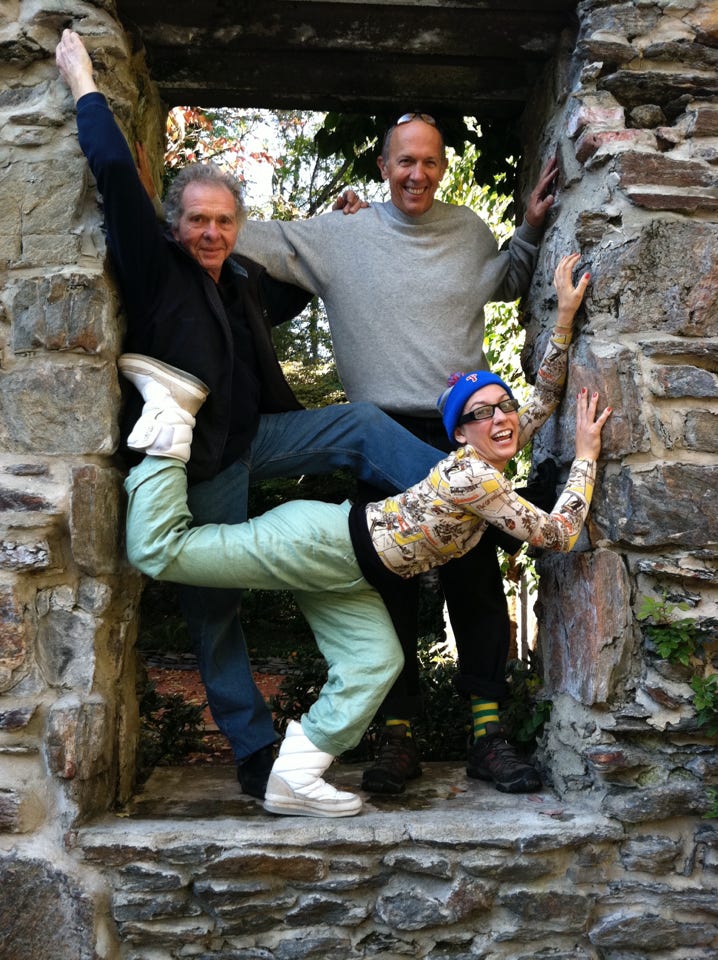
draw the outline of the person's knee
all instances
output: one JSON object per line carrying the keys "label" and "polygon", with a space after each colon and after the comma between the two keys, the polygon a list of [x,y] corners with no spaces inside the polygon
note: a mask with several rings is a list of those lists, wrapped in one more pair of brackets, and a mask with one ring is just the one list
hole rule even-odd
{"label": "person's knee", "polygon": [[163,574],[168,564],[168,559],[161,548],[158,539],[149,537],[141,531],[128,526],[126,533],[126,553],[130,564],[144,574],[158,580],[164,579]]}
{"label": "person's knee", "polygon": [[365,401],[356,401],[348,405],[352,411],[355,418],[369,429],[373,426],[385,423],[391,419],[371,402]]}

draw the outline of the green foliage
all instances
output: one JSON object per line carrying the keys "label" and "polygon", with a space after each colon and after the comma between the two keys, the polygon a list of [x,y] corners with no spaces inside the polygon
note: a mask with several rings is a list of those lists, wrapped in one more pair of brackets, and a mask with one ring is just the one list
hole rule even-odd
{"label": "green foliage", "polygon": [[696,711],[696,719],[699,726],[704,727],[708,736],[715,736],[718,732],[718,674],[714,673],[707,676],[694,676],[691,680],[691,686],[694,692],[693,700]]}
{"label": "green foliage", "polygon": [[140,717],[140,740],[138,752],[138,776],[141,782],[158,765],[182,764],[189,753],[197,750],[201,744],[202,730],[202,713],[206,704],[196,705],[188,702],[179,694],[166,695],[158,693],[154,684],[150,682],[146,686],[139,703]]}
{"label": "green foliage", "polygon": [[550,717],[552,702],[540,698],[542,683],[540,667],[534,652],[529,651],[528,660],[513,659],[507,663],[507,674],[510,690],[509,698],[502,715],[502,719],[509,733],[510,739],[530,749],[534,748],[537,740]]}
{"label": "green foliage", "polygon": [[645,633],[654,644],[662,658],[688,666],[691,660],[696,654],[702,639],[701,632],[694,618],[673,619],[674,611],[690,609],[686,603],[671,604],[665,595],[659,600],[645,597],[636,617],[642,621],[650,621],[645,628]]}
{"label": "green foliage", "polygon": [[707,798],[709,806],[703,816],[704,819],[718,819],[718,788],[710,788],[707,792]]}
{"label": "green foliage", "polygon": [[[675,610],[689,610],[689,605],[684,602],[675,604],[669,601],[667,594],[663,593],[660,599],[645,597],[637,614],[637,619],[648,622],[643,631],[655,646],[658,653],[662,658],[688,667],[705,658],[706,636],[706,626],[700,626],[694,618],[673,619]],[[693,692],[693,704],[696,711],[696,723],[710,736],[718,735],[718,673],[706,674],[695,672],[690,681]]]}
{"label": "green foliage", "polygon": [[192,651],[192,644],[186,624],[179,612],[179,600],[178,587],[174,584],[148,580],[145,585],[141,602],[137,649],[141,652],[166,653],[183,653]]}

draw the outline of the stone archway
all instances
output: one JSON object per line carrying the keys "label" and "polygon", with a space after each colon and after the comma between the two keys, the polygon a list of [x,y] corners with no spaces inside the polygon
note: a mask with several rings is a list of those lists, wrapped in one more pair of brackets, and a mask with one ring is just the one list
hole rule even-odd
{"label": "stone archway", "polygon": [[[582,861],[565,866],[561,882],[587,883],[569,935],[581,939],[581,957],[597,956],[583,932],[602,949],[640,949],[656,955],[697,943],[713,949],[717,931],[703,895],[715,870],[716,831],[697,822],[718,774],[715,745],[695,724],[688,677],[645,644],[636,615],[642,596],[666,592],[687,601],[709,641],[716,619],[716,343],[718,316],[716,153],[718,141],[717,25],[714,5],[706,2],[617,4],[586,0],[578,5],[579,41],[561,49],[531,94],[523,136],[540,153],[557,142],[564,180],[558,209],[542,246],[542,258],[527,305],[526,368],[530,372],[544,329],[551,261],[574,244],[585,250],[595,279],[573,361],[571,389],[589,375],[616,402],[590,528],[576,555],[543,561],[542,636],[555,709],[544,749],[558,797],[602,810],[616,828],[590,850],[581,838]],[[159,143],[163,112],[142,56],[106,4],[83,3],[64,12],[16,0],[1,14],[4,88],[0,100],[2,222],[0,226],[0,478],[3,530],[0,546],[0,735],[2,845],[32,880],[40,856],[91,891],[109,943],[116,934],[105,909],[107,876],[80,861],[66,833],[129,794],[137,725],[132,648],[139,580],[122,560],[120,466],[114,459],[119,392],[114,362],[120,347],[122,316],[106,266],[100,212],[75,140],[73,110],[57,82],[52,56],[58,32],[71,16],[93,41],[108,92],[129,139]],[[465,879],[477,866],[428,864],[423,846],[409,873],[449,877],[450,902],[506,910],[528,882],[519,867],[511,892],[497,905],[496,888]],[[617,889],[628,890],[637,872],[659,878],[664,892],[652,890],[661,943],[640,929],[641,896],[632,900],[625,916],[613,909],[610,892],[585,875],[591,855]],[[570,450],[570,417],[565,410],[541,442],[553,451]],[[379,931],[396,920],[396,892],[387,888],[376,907]],[[472,916],[458,909],[442,913],[427,896],[424,926]],[[690,923],[672,895],[685,888],[690,877],[690,909],[700,922]],[[326,869],[303,861],[287,875],[290,883]],[[316,919],[308,905],[294,928],[310,927]],[[150,925],[150,942],[162,942],[161,928]],[[217,916],[218,886],[208,916]],[[619,857],[606,852],[623,838]]]}

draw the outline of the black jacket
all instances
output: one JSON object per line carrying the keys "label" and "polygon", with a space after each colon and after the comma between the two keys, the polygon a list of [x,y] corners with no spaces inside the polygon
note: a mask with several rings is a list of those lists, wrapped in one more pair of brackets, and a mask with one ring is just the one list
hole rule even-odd
{"label": "black jacket", "polygon": [[[77,101],[78,137],[103,199],[108,243],[127,315],[126,351],[151,355],[201,378],[210,388],[210,395],[197,416],[188,473],[191,481],[210,479],[220,470],[229,427],[230,394],[234,353],[231,330],[216,284],[198,262],[164,230],[140,181],[132,156],[102,94],[91,93]],[[281,370],[271,339],[271,327],[295,316],[307,303],[310,295],[296,287],[273,280],[262,267],[248,259],[234,255],[224,264],[222,278],[237,286],[247,323],[252,333],[260,388],[259,413],[272,413],[301,409]],[[131,425],[138,417],[142,402],[135,390],[128,394],[127,422]]]}

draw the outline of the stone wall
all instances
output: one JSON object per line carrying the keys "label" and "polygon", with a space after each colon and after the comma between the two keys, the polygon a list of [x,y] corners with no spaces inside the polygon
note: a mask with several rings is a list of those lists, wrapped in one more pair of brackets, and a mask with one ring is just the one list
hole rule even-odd
{"label": "stone wall", "polygon": [[89,37],[103,87],[111,96],[129,137],[158,142],[163,118],[138,56],[133,53],[108,4],[9,1],[0,5],[0,318],[0,728],[0,825],[12,858],[4,862],[3,883],[21,891],[30,877],[42,911],[54,915],[41,890],[53,891],[57,916],[94,915],[90,897],[82,906],[74,866],[63,853],[62,836],[69,826],[107,809],[131,793],[138,726],[134,649],[140,578],[126,563],[122,547],[122,468],[116,457],[120,392],[115,362],[124,329],[114,286],[107,269],[101,209],[77,141],[72,100],[54,65],[54,49],[62,28],[72,23]]}
{"label": "stone wall", "polygon": [[[530,180],[554,143],[559,151],[563,182],[526,310],[525,366],[530,376],[543,345],[553,295],[549,280],[558,255],[579,248],[593,277],[572,356],[568,399],[537,445],[537,457],[551,453],[566,468],[572,447],[572,396],[580,385],[596,386],[613,406],[591,522],[574,555],[541,559],[540,638],[554,711],[540,756],[559,799],[576,801],[627,830],[627,854],[612,857],[612,873],[649,861],[654,893],[681,890],[700,865],[715,874],[715,831],[698,820],[718,775],[715,744],[696,726],[687,670],[661,660],[646,642],[636,616],[643,596],[684,598],[708,638],[716,623],[716,339],[718,335],[718,12],[708,0],[639,0],[630,4],[589,0],[578,5],[580,32],[538,88],[525,125]],[[118,944],[122,917],[133,911],[111,889],[122,884],[123,855],[116,854],[117,874],[79,852],[70,832],[129,796],[138,724],[133,651],[140,580],[122,558],[122,462],[115,458],[120,394],[115,365],[123,321],[107,266],[97,196],[77,145],[72,102],[53,65],[60,29],[71,23],[88,38],[99,78],[129,139],[159,145],[163,116],[139,52],[117,22],[111,0],[5,0],[0,9],[0,474],[0,848],[3,891],[2,929],[22,930],[22,950],[0,945],[2,960],[150,956],[157,945],[129,953]],[[483,939],[465,945],[465,956],[499,957],[505,904],[488,897]],[[623,959],[667,955],[659,942],[641,952],[607,929],[603,946],[559,955]],[[189,949],[179,942],[156,955],[270,958],[271,952],[212,952],[200,936]],[[560,860],[562,883],[597,864],[582,847],[571,867]],[[715,956],[715,922],[705,927],[693,957]],[[704,873],[683,905],[706,913]],[[129,851],[125,861],[154,876],[141,851]],[[275,956],[345,956],[338,942],[334,954],[278,951]],[[547,924],[540,955],[551,956],[552,926]],[[549,897],[553,885],[536,875],[534,890]],[[336,923],[331,912],[317,911],[317,928]],[[403,842],[400,837],[385,869],[395,869]],[[677,844],[694,852],[676,869]],[[468,872],[461,857],[450,867],[452,878]],[[224,895],[214,880],[205,889],[210,900]],[[391,911],[376,921],[379,932],[393,924]],[[375,942],[356,955],[381,956]],[[477,885],[460,881],[456,898]],[[541,924],[540,897],[530,923]],[[212,859],[197,853],[200,873]],[[614,896],[627,896],[630,876]]]}
{"label": "stone wall", "polygon": [[[542,751],[546,772],[561,796],[579,796],[628,821],[705,810],[707,784],[716,784],[718,761],[714,740],[696,727],[689,677],[715,672],[717,615],[715,565],[718,536],[718,357],[718,11],[714,3],[685,2],[585,3],[579,3],[580,33],[570,57],[540,85],[527,115],[526,140],[557,146],[563,177],[553,222],[546,234],[527,312],[528,336],[523,359],[530,375],[542,345],[553,265],[562,252],[579,249],[592,278],[572,352],[566,402],[537,445],[536,458],[551,454],[568,466],[577,388],[595,387],[615,410],[604,430],[603,459],[588,529],[570,557],[540,557],[539,636],[553,713]],[[679,667],[660,658],[645,637],[637,616],[644,598],[665,597],[690,609],[677,615],[697,619],[708,652],[704,662]]]}

